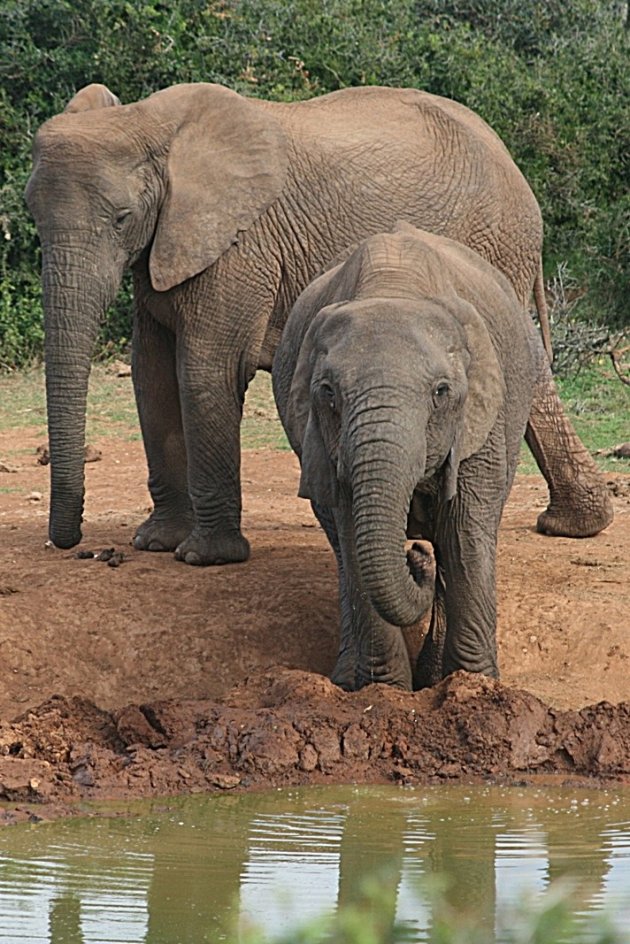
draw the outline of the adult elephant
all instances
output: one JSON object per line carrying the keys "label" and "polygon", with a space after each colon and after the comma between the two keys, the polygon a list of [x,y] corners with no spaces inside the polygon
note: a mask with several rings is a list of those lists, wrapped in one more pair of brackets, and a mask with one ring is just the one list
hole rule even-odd
{"label": "adult elephant", "polygon": [[[499,521],[516,469],[520,446],[536,384],[548,382],[550,366],[533,325],[507,279],[475,252],[451,240],[402,225],[394,233],[371,235],[343,262],[315,280],[299,297],[289,317],[274,361],[273,380],[278,410],[301,464],[300,496],[309,498],[338,559],[342,641],[332,680],[350,690],[375,681],[410,689],[413,674],[401,628],[414,623],[432,607],[431,627],[417,661],[414,687],[422,687],[460,668],[497,676],[495,559]],[[433,545],[436,569],[421,544],[404,553],[405,538],[427,538]]]}
{"label": "adult elephant", "polygon": [[[247,99],[217,84],[173,86],[124,107],[105,86],[90,86],[77,93],[65,112],[44,123],[34,141],[34,168],[26,193],[42,242],[46,372],[51,463],[50,539],[60,548],[80,541],[84,494],[83,459],[85,407],[91,356],[101,315],[117,293],[125,266],[134,274],[133,378],[155,510],[134,536],[137,549],[172,550],[187,563],[206,564],[245,560],[250,548],[240,529],[241,506],[239,426],[245,389],[258,367],[268,369],[290,307],[307,283],[343,248],[402,219],[470,245],[506,274],[524,303],[532,290],[542,305],[540,267],[542,228],[538,203],[500,140],[481,119],[457,103],[419,91],[378,88],[351,88],[303,103],[281,104]],[[550,487],[551,503],[539,520],[540,530],[572,536],[594,534],[611,521],[611,506],[598,472],[564,415],[552,381],[539,389],[527,437]]]}

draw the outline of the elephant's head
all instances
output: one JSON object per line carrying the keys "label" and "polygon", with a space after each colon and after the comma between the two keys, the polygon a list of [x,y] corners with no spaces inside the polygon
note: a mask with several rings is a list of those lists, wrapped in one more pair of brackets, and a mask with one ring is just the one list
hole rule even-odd
{"label": "elephant's head", "polygon": [[459,464],[481,448],[496,420],[502,397],[503,379],[490,337],[481,316],[471,305],[454,295],[444,299],[376,298],[332,304],[318,312],[305,335],[290,388],[287,416],[301,443],[301,495],[321,505],[337,508],[342,530],[354,540],[362,584],[379,616],[398,627],[414,623],[424,610],[420,594],[407,565],[404,548],[408,515],[415,488],[432,480],[440,501],[450,502],[456,494]]}
{"label": "elephant's head", "polygon": [[89,366],[100,320],[119,288],[123,272],[148,250],[148,266],[153,290],[164,293],[212,265],[280,194],[286,174],[287,150],[283,132],[268,112],[219,85],[200,84],[171,87],[135,104],[123,106],[105,86],[89,86],[78,93],[63,113],[46,122],[36,135],[33,152],[34,168],[25,194],[41,238],[48,414],[51,460],[51,502],[50,537],[57,546],[70,547],[80,541],[83,503],[83,454]]}

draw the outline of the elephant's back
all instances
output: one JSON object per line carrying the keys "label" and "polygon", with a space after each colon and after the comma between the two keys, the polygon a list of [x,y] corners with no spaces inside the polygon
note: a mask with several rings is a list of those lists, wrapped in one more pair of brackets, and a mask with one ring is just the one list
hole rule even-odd
{"label": "elephant's back", "polygon": [[386,143],[386,132],[401,135],[405,133],[412,139],[416,137],[431,138],[447,131],[467,138],[469,146],[477,144],[493,150],[505,160],[513,162],[509,152],[499,137],[481,117],[459,102],[418,89],[366,86],[343,89],[302,102],[292,103],[261,103],[272,107],[275,113],[288,123],[304,133],[310,126],[329,137],[347,137],[368,136],[376,131]]}
{"label": "elephant's back", "polygon": [[477,207],[487,225],[500,226],[492,217],[506,213],[520,218],[530,231],[538,230],[542,242],[542,219],[534,194],[500,138],[479,116],[458,102],[416,89],[401,89],[370,86],[344,89],[300,103],[273,103],[274,113],[287,132],[309,175],[325,166],[329,170],[332,188],[336,177],[341,181],[368,173],[372,186],[407,196],[410,208],[414,206],[414,193],[429,212],[435,206],[437,216],[443,225],[436,229],[430,220],[419,217],[412,210],[409,219],[424,228],[448,233],[468,244],[467,226],[457,227],[457,218],[475,225],[470,208]]}
{"label": "elephant's back", "polygon": [[283,126],[292,145],[293,201],[310,221],[324,214],[329,230],[340,217],[346,239],[331,248],[333,254],[371,233],[388,230],[399,218],[431,232],[446,235],[475,249],[507,275],[521,300],[528,300],[538,267],[542,243],[542,218],[534,194],[497,135],[478,116],[460,104],[420,90],[366,87],[341,90],[301,103],[263,103]]}

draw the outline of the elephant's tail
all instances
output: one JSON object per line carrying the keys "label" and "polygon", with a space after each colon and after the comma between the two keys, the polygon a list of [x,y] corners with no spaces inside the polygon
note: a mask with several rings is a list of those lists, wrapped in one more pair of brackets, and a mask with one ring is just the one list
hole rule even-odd
{"label": "elephant's tail", "polygon": [[544,287],[544,281],[542,263],[542,257],[539,261],[538,272],[534,284],[533,290],[535,303],[538,315],[544,348],[547,354],[550,364],[553,360],[553,353],[550,326]]}

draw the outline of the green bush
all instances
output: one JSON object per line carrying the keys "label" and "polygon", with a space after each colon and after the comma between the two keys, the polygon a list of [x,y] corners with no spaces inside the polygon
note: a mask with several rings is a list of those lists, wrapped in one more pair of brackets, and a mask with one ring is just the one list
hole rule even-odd
{"label": "green bush", "polygon": [[[546,223],[545,265],[548,272],[565,263],[580,282],[580,311],[618,327],[628,321],[627,288],[630,264],[630,198],[628,192],[630,141],[630,71],[628,67],[628,32],[623,19],[626,4],[609,0],[254,0],[4,0],[0,14],[0,366],[23,365],[41,353],[42,335],[36,235],[21,196],[30,170],[30,143],[39,123],[62,109],[78,88],[92,81],[104,82],[126,103],[173,83],[204,80],[223,83],[245,94],[280,100],[299,100],[347,86],[369,84],[413,86],[458,99],[480,113],[503,138],[538,196]],[[100,336],[103,350],[123,348],[130,335],[128,286],[109,313]]]}
{"label": "green bush", "polygon": [[[540,900],[524,902],[522,907],[505,914],[498,914],[496,933],[470,914],[462,914],[450,904],[447,896],[448,880],[439,877],[425,883],[417,890],[429,898],[431,909],[431,941],[435,944],[492,944],[498,939],[510,944],[607,944],[630,944],[630,935],[621,930],[610,916],[602,914],[578,921],[580,901],[572,884],[560,881],[550,887]],[[320,919],[271,940],[253,928],[238,934],[241,944],[402,944],[416,940],[416,932],[406,924],[396,920],[396,877],[384,874],[366,881],[357,900],[340,907],[333,916]]]}

